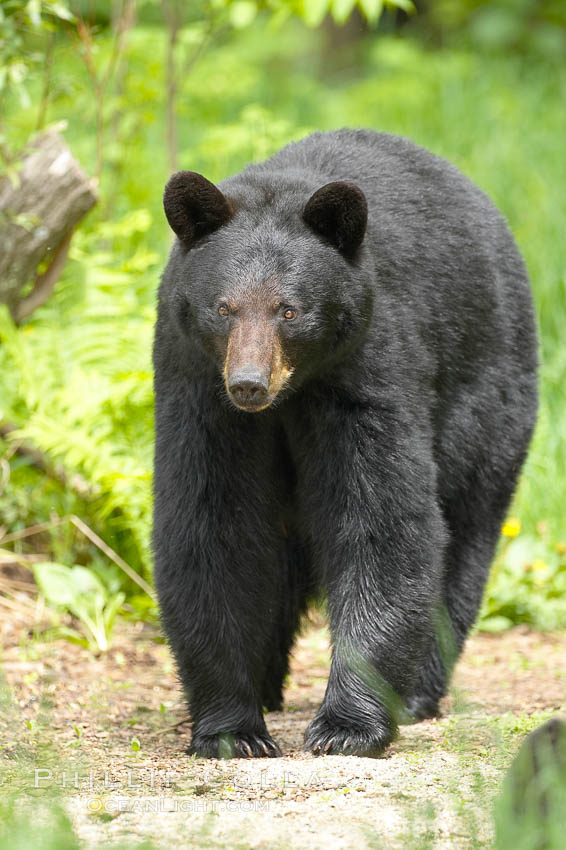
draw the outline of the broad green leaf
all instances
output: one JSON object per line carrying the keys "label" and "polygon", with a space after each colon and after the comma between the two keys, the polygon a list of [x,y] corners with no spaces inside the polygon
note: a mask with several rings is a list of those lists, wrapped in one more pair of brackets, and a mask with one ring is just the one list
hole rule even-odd
{"label": "broad green leaf", "polygon": [[70,570],[72,586],[75,593],[75,598],[85,597],[93,607],[100,603],[104,604],[107,595],[104,586],[96,574],[91,570],[82,566],[75,566]]}
{"label": "broad green leaf", "polygon": [[345,23],[350,16],[356,4],[356,0],[332,0],[331,10],[332,16],[337,23]]}
{"label": "broad green leaf", "polygon": [[383,11],[383,0],[359,0],[359,6],[362,12],[370,23],[374,23],[378,21]]}
{"label": "broad green leaf", "polygon": [[330,0],[303,0],[301,12],[301,16],[307,25],[314,28],[320,25],[329,10]]}
{"label": "broad green leaf", "polygon": [[507,617],[500,615],[494,615],[482,620],[480,626],[482,631],[491,632],[495,633],[507,630],[513,625],[512,621]]}
{"label": "broad green leaf", "polygon": [[75,594],[71,579],[71,568],[55,562],[40,562],[33,565],[34,576],[37,583],[48,602],[60,606],[67,607],[72,604],[75,598]]}

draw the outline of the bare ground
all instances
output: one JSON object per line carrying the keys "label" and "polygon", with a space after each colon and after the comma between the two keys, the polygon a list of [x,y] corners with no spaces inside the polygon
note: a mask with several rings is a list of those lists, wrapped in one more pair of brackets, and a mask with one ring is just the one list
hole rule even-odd
{"label": "bare ground", "polygon": [[402,728],[400,737],[381,759],[333,756],[314,758],[301,752],[303,733],[323,696],[329,663],[327,632],[320,623],[308,626],[296,647],[283,712],[268,714],[267,725],[283,752],[283,759],[207,761],[191,759],[184,752],[189,739],[189,726],[171,658],[156,629],[142,624],[120,624],[111,651],[98,657],[67,641],[32,640],[8,620],[0,622],[5,683],[0,718],[3,794],[13,792],[26,801],[51,792],[62,798],[84,848],[100,847],[103,842],[152,840],[154,847],[353,848],[492,848],[491,806],[508,763],[525,734],[555,712],[566,709],[566,635],[532,633],[522,627],[499,635],[478,634],[471,638],[456,671],[451,695],[444,701],[442,719]]}

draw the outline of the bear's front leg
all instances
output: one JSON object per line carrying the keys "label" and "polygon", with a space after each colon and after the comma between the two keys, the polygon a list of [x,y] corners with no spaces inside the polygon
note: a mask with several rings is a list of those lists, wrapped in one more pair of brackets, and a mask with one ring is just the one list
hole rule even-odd
{"label": "bear's front leg", "polygon": [[273,757],[281,753],[268,733],[263,718],[261,693],[278,604],[279,566],[276,512],[270,475],[266,474],[270,461],[270,438],[259,422],[222,408],[204,392],[178,382],[181,390],[157,396],[157,435],[155,465],[155,508],[154,523],[155,579],[164,626],[189,703],[192,720],[192,740],[189,752],[206,757]]}
{"label": "bear's front leg", "polygon": [[262,710],[261,687],[264,659],[261,648],[269,640],[260,613],[255,624],[251,622],[252,612],[265,605],[249,587],[247,593],[221,572],[218,561],[207,577],[195,580],[194,557],[192,575],[179,576],[179,572],[160,570],[157,584],[163,621],[188,701],[192,720],[192,738],[188,753],[214,758],[253,757],[275,757],[281,755],[280,750],[267,731]]}
{"label": "bear's front leg", "polygon": [[318,407],[313,442],[302,469],[301,498],[309,516],[319,569],[326,583],[333,650],[331,669],[324,701],[305,734],[305,748],[314,754],[345,753],[366,756],[378,756],[395,737],[399,713],[413,686],[433,633],[433,619],[440,598],[444,524],[436,501],[435,466],[425,440],[411,431],[409,422],[388,421],[384,410],[334,414]]}

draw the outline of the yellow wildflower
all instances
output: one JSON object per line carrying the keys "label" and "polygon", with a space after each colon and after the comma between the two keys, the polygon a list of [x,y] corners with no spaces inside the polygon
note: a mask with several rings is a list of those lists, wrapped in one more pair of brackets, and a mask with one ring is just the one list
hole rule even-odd
{"label": "yellow wildflower", "polygon": [[509,517],[502,527],[502,534],[507,537],[511,538],[516,537],[519,533],[521,529],[521,524],[520,520],[516,518]]}

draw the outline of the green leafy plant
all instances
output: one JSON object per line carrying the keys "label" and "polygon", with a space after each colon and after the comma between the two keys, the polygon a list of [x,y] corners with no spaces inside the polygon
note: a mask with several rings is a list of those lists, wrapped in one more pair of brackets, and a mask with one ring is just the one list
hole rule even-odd
{"label": "green leafy plant", "polygon": [[47,602],[54,607],[68,611],[79,620],[87,639],[88,646],[104,652],[108,649],[115,618],[125,599],[125,594],[119,592],[111,595],[94,572],[85,567],[79,566],[68,567],[55,562],[39,562],[33,568],[36,581]]}
{"label": "green leafy plant", "polygon": [[[151,225],[151,217],[142,210],[133,212],[115,224],[113,234],[108,224],[101,225],[96,247],[92,236],[79,237],[74,248],[75,270],[83,278],[84,290],[61,285],[59,305],[46,309],[43,318],[19,333],[4,308],[0,308],[0,364],[12,378],[3,386],[0,418],[26,425],[19,436],[28,438],[50,457],[62,459],[68,469],[80,470],[99,495],[94,510],[98,522],[109,526],[121,541],[122,551],[135,568],[148,570],[149,550],[150,493],[153,417],[151,342],[154,308],[142,301],[149,302],[147,269],[155,264],[156,255],[136,243],[136,237]],[[134,253],[117,264],[111,250],[99,247],[103,240],[110,247],[128,242]],[[61,331],[54,335],[56,325]]]}
{"label": "green leafy plant", "polygon": [[479,628],[485,631],[500,631],[518,623],[524,623],[539,629],[548,630],[566,627],[566,547],[560,544],[552,546],[540,536],[523,534],[512,538],[505,538],[493,568],[486,592]]}

